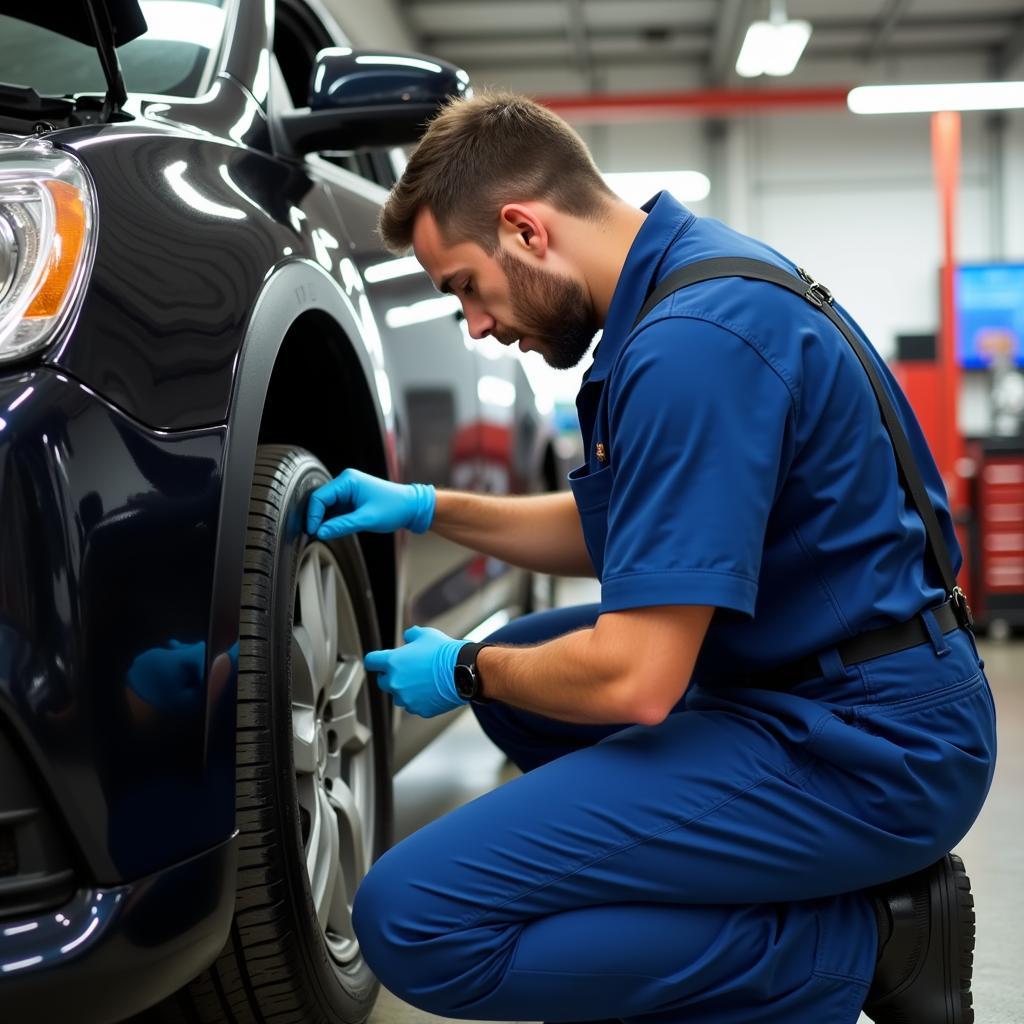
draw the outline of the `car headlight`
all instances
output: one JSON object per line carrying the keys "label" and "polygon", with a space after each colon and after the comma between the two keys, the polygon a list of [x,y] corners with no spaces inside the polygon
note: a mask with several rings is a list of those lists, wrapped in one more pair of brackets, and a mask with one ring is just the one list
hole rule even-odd
{"label": "car headlight", "polygon": [[10,362],[40,350],[50,342],[75,307],[82,292],[92,258],[95,211],[93,188],[82,164],[73,155],[56,149],[47,140],[0,138],[0,363]]}

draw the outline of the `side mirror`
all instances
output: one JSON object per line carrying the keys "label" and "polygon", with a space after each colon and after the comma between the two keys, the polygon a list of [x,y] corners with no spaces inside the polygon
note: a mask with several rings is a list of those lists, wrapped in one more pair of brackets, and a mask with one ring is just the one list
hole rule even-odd
{"label": "side mirror", "polygon": [[281,118],[283,133],[291,149],[297,154],[326,150],[348,150],[366,147],[403,145],[418,140],[427,122],[448,98],[473,95],[466,72],[446,62],[422,55],[330,48],[318,52],[311,75],[308,108],[287,112]]}

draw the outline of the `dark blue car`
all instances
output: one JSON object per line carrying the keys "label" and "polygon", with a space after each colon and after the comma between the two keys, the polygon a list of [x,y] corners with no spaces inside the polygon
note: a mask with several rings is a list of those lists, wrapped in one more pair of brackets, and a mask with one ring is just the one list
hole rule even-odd
{"label": "dark blue car", "polygon": [[174,1022],[361,1022],[378,991],[351,926],[351,899],[370,862],[389,844],[391,776],[448,722],[414,719],[388,703],[361,666],[365,650],[394,644],[412,621],[471,636],[515,613],[545,589],[502,563],[474,557],[436,536],[370,535],[324,545],[304,535],[304,505],[310,490],[350,465],[383,476],[482,490],[524,492],[554,485],[552,433],[518,360],[493,339],[471,341],[452,296],[438,296],[414,260],[389,257],[374,232],[381,201],[423,124],[444,98],[469,88],[464,72],[428,57],[352,50],[326,13],[308,0],[0,2],[0,1021],[89,1024],[130,1018]]}

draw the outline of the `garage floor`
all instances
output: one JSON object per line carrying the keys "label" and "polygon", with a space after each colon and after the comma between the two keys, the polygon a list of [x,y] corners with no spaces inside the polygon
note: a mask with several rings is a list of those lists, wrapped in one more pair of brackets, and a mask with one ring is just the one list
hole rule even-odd
{"label": "garage floor", "polygon": [[[1022,1024],[1024,1020],[1024,985],[1019,974],[1024,955],[1024,888],[1020,883],[1024,872],[1024,644],[1019,641],[981,644],[999,715],[1000,758],[993,790],[979,820],[959,848],[971,876],[977,904],[978,930],[974,990],[978,1024]],[[465,714],[446,734],[406,767],[396,778],[397,836],[404,836],[439,816],[502,783],[514,771],[481,732],[471,714]],[[428,1024],[442,1020],[412,1007],[383,992],[369,1024]],[[594,600],[592,584],[571,582],[561,597],[567,603]]]}

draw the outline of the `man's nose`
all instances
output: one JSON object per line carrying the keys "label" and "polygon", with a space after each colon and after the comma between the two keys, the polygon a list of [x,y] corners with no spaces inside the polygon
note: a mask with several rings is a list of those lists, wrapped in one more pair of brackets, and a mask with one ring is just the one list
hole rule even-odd
{"label": "man's nose", "polygon": [[476,340],[480,340],[492,333],[496,325],[495,319],[483,311],[464,311],[466,317],[468,329],[471,336]]}

